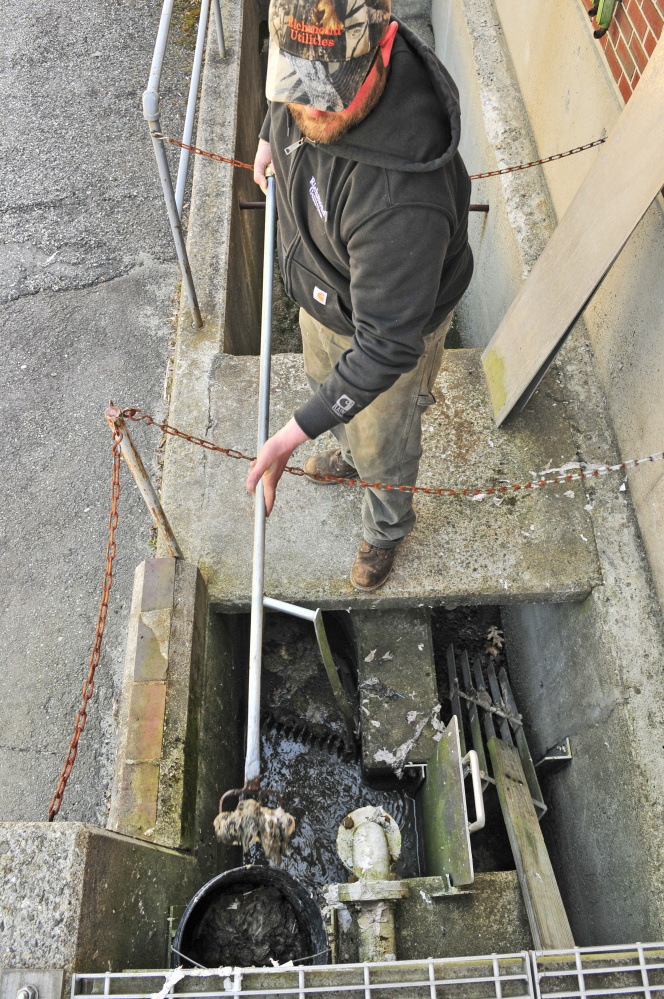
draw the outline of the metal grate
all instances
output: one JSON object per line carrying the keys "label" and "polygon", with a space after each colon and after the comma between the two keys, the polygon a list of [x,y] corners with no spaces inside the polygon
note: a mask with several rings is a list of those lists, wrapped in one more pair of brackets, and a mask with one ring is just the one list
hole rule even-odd
{"label": "metal grate", "polygon": [[286,996],[319,999],[346,994],[363,999],[592,999],[617,995],[629,999],[657,999],[664,990],[664,943],[640,944],[538,951],[499,955],[304,967],[190,969],[73,975],[71,996],[102,995],[122,999],[165,999],[174,995],[181,999]]}
{"label": "metal grate", "polygon": [[532,951],[534,978],[538,999],[583,999],[587,997],[620,996],[636,999],[656,999],[657,995],[664,990],[664,943],[637,944],[630,946],[622,945],[588,948],[577,948],[567,951]]}
{"label": "metal grate", "polygon": [[83,995],[113,996],[117,999],[143,999],[147,996],[163,999],[174,995],[182,999],[285,996],[325,998],[345,994],[363,999],[396,999],[396,995],[409,999],[535,999],[529,952],[487,956],[289,968],[284,966],[267,969],[177,969],[173,971],[144,971],[117,973],[75,974],[72,980],[72,997]]}

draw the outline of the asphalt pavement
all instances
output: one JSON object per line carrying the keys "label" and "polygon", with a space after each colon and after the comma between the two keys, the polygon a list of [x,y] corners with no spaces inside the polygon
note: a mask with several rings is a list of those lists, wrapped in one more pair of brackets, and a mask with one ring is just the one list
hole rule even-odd
{"label": "asphalt pavement", "polygon": [[[5,0],[0,7],[0,105],[3,109],[0,139],[0,411],[0,820],[44,820],[72,733],[92,645],[105,563],[111,468],[110,433],[102,415],[110,400],[164,415],[163,383],[171,333],[169,313],[179,274],[141,104],[161,7],[150,0],[95,0],[79,6],[60,0]],[[127,469],[122,467],[116,564],[104,648],[85,730],[60,817],[104,824],[113,766],[115,721],[135,565],[149,555],[150,521]],[[178,0],[163,86],[163,127],[181,129],[192,57],[191,39],[183,30],[192,6],[188,0]],[[136,429],[135,438],[149,467],[154,468],[155,431]]]}

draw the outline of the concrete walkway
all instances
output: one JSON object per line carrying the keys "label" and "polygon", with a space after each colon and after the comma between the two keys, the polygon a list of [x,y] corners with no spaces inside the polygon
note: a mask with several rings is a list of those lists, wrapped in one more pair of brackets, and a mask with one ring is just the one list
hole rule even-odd
{"label": "concrete walkway", "polygon": [[[130,4],[71,5],[62,0],[6,0],[0,12],[0,102],[3,108],[0,184],[0,333],[3,345],[0,387],[2,410],[0,510],[0,817],[3,821],[44,819],[71,735],[92,644],[104,569],[110,489],[110,436],[102,415],[109,399],[164,409],[162,389],[169,336],[169,296],[177,289],[178,273],[141,106],[159,15],[159,5],[143,0]],[[114,748],[114,706],[121,678],[134,568],[149,552],[150,523],[127,470],[123,468],[117,562],[104,651],[87,725],[61,817],[103,823]],[[165,125],[184,109],[190,51],[179,24],[173,30],[165,81]],[[149,464],[156,436],[143,449]]]}

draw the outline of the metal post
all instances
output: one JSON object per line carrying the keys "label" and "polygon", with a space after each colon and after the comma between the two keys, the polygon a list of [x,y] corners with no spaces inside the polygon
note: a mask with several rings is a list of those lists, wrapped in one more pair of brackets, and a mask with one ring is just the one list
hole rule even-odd
{"label": "metal post", "polygon": [[172,557],[184,558],[162,506],[133,441],[124,420],[120,415],[120,410],[114,406],[110,406],[105,412],[105,416],[112,429],[117,429],[122,432],[121,449],[126,462],[133,476],[157,528]]}
{"label": "metal post", "polygon": [[[249,667],[247,749],[245,768],[245,786],[258,782],[260,773],[260,705],[263,622],[264,558],[265,546],[265,504],[262,478],[256,487],[253,556]],[[267,192],[263,271],[259,400],[257,455],[268,438],[271,359],[272,305],[272,291],[274,256],[274,238],[276,217],[275,200],[275,180],[273,174],[267,174]]]}
{"label": "metal post", "polygon": [[170,223],[183,280],[193,318],[193,325],[199,329],[203,324],[194,286],[183,235],[179,211],[176,204],[167,157],[163,142],[154,136],[161,133],[159,116],[160,108],[159,87],[174,4],[174,0],[164,0],[147,87],[143,95],[143,115],[149,125],[156,159]]}
{"label": "metal post", "polygon": [[[187,145],[191,144],[195,119],[196,105],[204,52],[206,34],[209,12],[209,0],[202,0],[199,18],[196,44],[189,91],[182,141]],[[181,149],[175,192],[175,201],[178,214],[181,218],[190,153],[189,149]]]}
{"label": "metal post", "polygon": [[[147,119],[151,134],[154,150],[170,223],[183,280],[193,319],[194,327],[201,328],[203,323],[193,281],[182,229],[180,216],[176,205],[168,162],[163,142],[154,135],[160,133],[159,117],[149,118],[144,110],[144,115]],[[147,103],[145,99],[148,95],[147,91],[144,95],[144,109]]]}
{"label": "metal post", "polygon": [[220,0],[213,0],[213,6],[215,18],[217,38],[218,40],[219,54],[222,59],[225,59],[227,54],[226,50],[222,15],[220,7]]}

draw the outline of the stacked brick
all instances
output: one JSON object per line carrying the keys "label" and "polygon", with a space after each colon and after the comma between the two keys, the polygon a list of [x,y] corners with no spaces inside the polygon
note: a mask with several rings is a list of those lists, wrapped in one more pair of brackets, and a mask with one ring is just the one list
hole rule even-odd
{"label": "stacked brick", "polygon": [[[602,47],[611,72],[619,88],[624,101],[628,101],[662,33],[664,26],[664,0],[626,0],[616,5],[616,11],[609,30],[597,43]],[[587,10],[593,5],[593,0],[584,0]]]}

